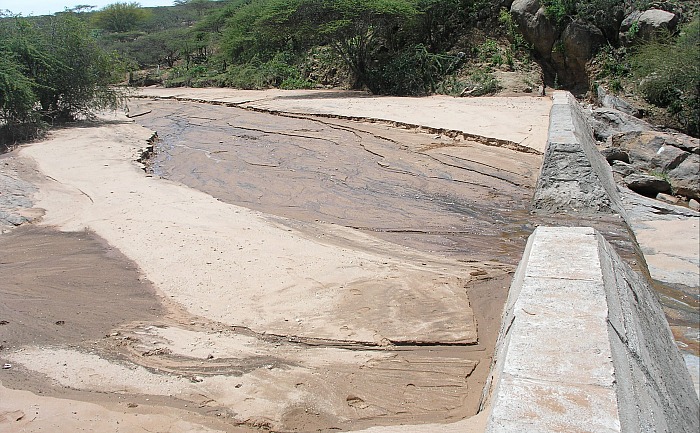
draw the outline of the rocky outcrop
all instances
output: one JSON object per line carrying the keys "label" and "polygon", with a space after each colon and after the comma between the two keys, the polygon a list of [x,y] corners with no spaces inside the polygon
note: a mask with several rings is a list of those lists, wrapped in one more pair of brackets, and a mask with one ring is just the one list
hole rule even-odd
{"label": "rocky outcrop", "polygon": [[32,197],[37,190],[34,185],[22,179],[18,172],[18,164],[15,158],[4,156],[0,161],[0,191],[0,233],[9,228],[23,224],[34,219],[25,211],[33,206]]}
{"label": "rocky outcrop", "polygon": [[545,57],[550,57],[555,41],[559,38],[559,33],[552,22],[545,15],[545,8],[540,4],[539,0],[514,0],[511,6],[511,12],[526,40],[532,44],[536,52]]}
{"label": "rocky outcrop", "polygon": [[634,11],[625,17],[620,26],[620,33],[619,37],[622,44],[629,45],[638,41],[649,40],[653,35],[658,34],[663,31],[671,32],[676,29],[679,21],[678,15],[670,12],[659,9],[650,9],[645,11]]}
{"label": "rocky outcrop", "polygon": [[525,39],[532,45],[549,81],[557,80],[559,84],[575,89],[588,90],[589,86],[587,65],[602,45],[609,44],[617,47],[621,41],[628,45],[639,40],[646,40],[662,31],[673,31],[680,20],[677,14],[658,9],[653,9],[642,11],[633,11],[625,17],[622,7],[600,10],[584,11],[585,7],[581,6],[576,17],[567,17],[557,23],[548,17],[543,3],[539,0],[514,0],[510,7],[511,13]]}
{"label": "rocky outcrop", "polygon": [[673,187],[675,193],[681,195],[698,200],[700,200],[700,156],[696,154],[691,154],[675,168],[667,173]]}
{"label": "rocky outcrop", "polygon": [[560,82],[572,85],[588,85],[588,79],[587,64],[606,41],[604,34],[599,28],[592,24],[580,20],[576,20],[569,23],[562,32],[560,39],[556,42],[551,57],[556,69],[558,78]]}
{"label": "rocky outcrop", "polygon": [[633,173],[624,178],[624,182],[630,190],[649,197],[655,197],[660,193],[671,193],[671,186],[669,182],[662,178],[643,174]]}
{"label": "rocky outcrop", "polygon": [[600,142],[605,142],[612,136],[616,134],[631,132],[652,131],[656,129],[647,122],[616,109],[603,107],[592,110],[589,121],[593,129],[596,140]]}
{"label": "rocky outcrop", "polygon": [[613,109],[634,117],[640,117],[641,113],[640,110],[631,105],[631,104],[620,97],[609,94],[603,86],[598,86],[597,91],[597,100],[601,107]]}
{"label": "rocky outcrop", "polygon": [[675,146],[676,142],[673,136],[667,133],[648,131],[635,131],[633,132],[619,134],[611,137],[611,149],[619,151],[623,151],[629,155],[629,162],[635,166],[638,170],[648,172],[654,170],[658,170],[662,172],[667,172],[674,169],[689,156],[689,153]]}
{"label": "rocky outcrop", "polygon": [[682,134],[656,131],[630,131],[610,136],[606,147],[600,151],[613,167],[613,172],[619,174],[620,178],[624,178],[624,183],[631,189],[642,194],[653,197],[657,192],[669,192],[663,184],[669,184],[673,193],[690,198],[700,199],[700,140]]}

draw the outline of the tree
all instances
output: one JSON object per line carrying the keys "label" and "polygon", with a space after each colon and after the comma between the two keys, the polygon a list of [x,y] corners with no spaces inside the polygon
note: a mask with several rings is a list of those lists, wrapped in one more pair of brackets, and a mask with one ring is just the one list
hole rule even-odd
{"label": "tree", "polygon": [[169,67],[173,67],[175,63],[181,58],[181,53],[188,38],[189,29],[183,28],[172,28],[170,29],[145,35],[137,39],[129,45],[129,54],[134,59],[143,67],[166,64]]}
{"label": "tree", "polygon": [[[412,22],[419,13],[414,0],[269,0],[263,4],[259,2],[251,3],[229,21],[229,32],[225,43],[232,56],[241,55],[249,46],[260,46],[263,41],[267,47],[284,46],[296,51],[315,42],[330,45],[349,67],[356,77],[356,87],[373,84],[370,76],[374,61],[385,53],[395,52],[398,48],[397,37],[401,30]],[[243,24],[234,26],[237,22]]]}
{"label": "tree", "polygon": [[178,6],[182,6],[194,9],[199,17],[201,17],[205,11],[211,8],[212,0],[175,0],[174,4]]}
{"label": "tree", "polygon": [[144,21],[147,17],[148,13],[140,7],[140,4],[135,2],[129,3],[116,3],[106,6],[95,14],[94,23],[100,28],[107,31],[117,33],[122,33],[134,30],[140,22]]}
{"label": "tree", "polygon": [[92,116],[97,109],[116,108],[122,101],[121,93],[112,87],[118,65],[114,59],[98,47],[84,22],[73,13],[67,12],[39,21],[29,21],[20,17],[0,21],[0,115],[1,141],[12,141],[31,138],[41,130],[43,122],[66,121]]}

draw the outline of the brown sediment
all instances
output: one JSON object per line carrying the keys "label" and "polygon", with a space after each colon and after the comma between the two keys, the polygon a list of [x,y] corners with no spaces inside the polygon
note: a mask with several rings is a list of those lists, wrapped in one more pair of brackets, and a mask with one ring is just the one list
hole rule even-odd
{"label": "brown sediment", "polygon": [[[125,411],[133,410],[174,431],[189,429],[167,424],[176,415],[192,423],[223,431],[353,429],[375,425],[446,423],[475,414],[491,359],[510,277],[532,225],[527,222],[529,197],[539,165],[539,156],[474,142],[395,128],[386,124],[311,117],[292,118],[224,107],[159,101],[136,108],[138,122],[159,133],[148,162],[155,174],[169,179],[147,178],[132,161],[145,156],[140,148],[151,134],[134,125],[112,124],[56,133],[52,141],[23,149],[22,156],[34,160],[48,180],[41,184],[37,204],[48,210],[42,224],[61,228],[21,228],[0,242],[31,257],[14,265],[24,282],[45,278],[56,283],[55,304],[23,313],[22,321],[36,323],[0,352],[0,358],[14,366],[2,375],[0,414],[21,410],[8,402],[33,400],[14,388],[99,405],[102,418],[134,423]],[[74,308],[94,314],[76,326],[55,314],[74,311],[62,305],[79,292]],[[42,236],[53,240],[31,248],[22,243]],[[34,401],[57,409],[59,402],[36,397]],[[58,327],[64,334],[40,334],[48,326]],[[42,426],[62,426],[40,416]],[[39,286],[22,286],[35,295]],[[127,291],[114,285],[134,283]],[[114,290],[96,292],[105,284]]]}

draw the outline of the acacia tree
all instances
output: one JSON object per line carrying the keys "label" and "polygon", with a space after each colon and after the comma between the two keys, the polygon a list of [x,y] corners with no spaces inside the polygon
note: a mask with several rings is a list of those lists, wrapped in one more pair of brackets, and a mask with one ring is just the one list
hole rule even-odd
{"label": "acacia tree", "polygon": [[148,14],[146,10],[142,9],[139,3],[135,2],[128,3],[125,2],[121,3],[114,3],[106,6],[95,14],[94,22],[96,26],[104,30],[115,33],[122,33],[134,30],[139,24],[147,18]]}
{"label": "acacia tree", "polygon": [[119,91],[111,87],[115,72],[119,70],[117,61],[99,48],[83,21],[72,12],[59,14],[42,21],[32,21],[19,17],[0,20],[0,113],[0,141],[7,142],[30,138],[42,129],[42,124],[46,122],[73,120],[80,117],[89,117],[97,110],[105,108],[116,108],[123,100]]}
{"label": "acacia tree", "polygon": [[267,29],[266,33],[286,33],[291,41],[319,42],[331,46],[347,65],[356,77],[356,88],[366,85],[372,89],[371,70],[374,62],[380,57],[397,51],[400,46],[399,37],[401,31],[412,23],[419,13],[416,0],[297,0],[291,1],[279,0],[270,2],[265,14],[257,23],[262,29]]}

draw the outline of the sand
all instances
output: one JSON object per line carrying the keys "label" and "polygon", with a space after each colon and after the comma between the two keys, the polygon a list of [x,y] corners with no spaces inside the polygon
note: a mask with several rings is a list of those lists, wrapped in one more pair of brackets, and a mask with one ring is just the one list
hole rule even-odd
{"label": "sand", "polygon": [[[468,135],[493,130],[492,141],[440,135],[431,129],[398,131],[390,124],[341,120],[317,131],[276,121],[277,133],[293,133],[296,144],[335,139],[351,160],[341,166],[356,169],[369,186],[379,178],[398,193],[385,203],[387,214],[371,210],[383,205],[370,195],[336,200],[336,186],[305,193],[320,199],[307,209],[293,208],[274,198],[306,182],[309,188],[336,176],[323,174],[328,165],[293,179],[279,173],[262,182],[272,200],[250,199],[234,188],[236,168],[224,175],[217,169],[229,163],[191,136],[183,143],[193,150],[177,157],[190,159],[190,179],[169,180],[145,172],[137,160],[153,132],[118,114],[95,123],[53,131],[48,140],[25,146],[10,155],[18,176],[29,181],[34,208],[26,215],[43,215],[39,220],[1,235],[3,292],[1,361],[12,366],[0,372],[0,426],[3,431],[135,431],[250,431],[255,430],[316,431],[326,429],[384,431],[445,431],[482,428],[483,418],[473,419],[490,362],[509,280],[528,230],[523,228],[528,190],[534,185],[539,159],[537,152],[513,151],[505,141],[532,146],[546,128],[547,99],[530,98],[481,101],[499,109],[484,110],[465,99],[427,98],[421,117],[420,99],[318,98],[306,92],[216,93],[215,97],[259,102],[245,108],[274,111],[289,103],[290,110],[322,113],[326,123],[345,106],[347,117],[370,117],[380,111],[378,119],[426,124],[432,128],[455,129],[469,117]],[[273,121],[240,118],[236,128],[254,127],[266,131],[257,141],[268,139]],[[269,168],[271,153],[247,154],[259,169]],[[220,179],[232,187],[210,190],[205,179]],[[311,150],[331,161],[342,160],[319,145]],[[186,113],[192,123],[208,124],[214,110],[200,117]],[[288,161],[279,142],[275,141],[277,162]],[[434,216],[436,203],[448,210],[446,220]],[[299,159],[296,173],[315,162]],[[401,190],[428,191],[420,199]],[[356,143],[347,136],[380,138]],[[484,201],[481,196],[491,199],[478,208],[466,203]],[[354,186],[353,194],[365,193],[363,185]],[[421,207],[402,213],[402,207],[417,205]],[[142,103],[131,103],[133,116]],[[463,194],[464,203],[448,201]]]}
{"label": "sand", "polygon": [[[277,90],[257,91],[246,91],[210,88],[204,89],[188,89],[149,87],[138,90],[138,95],[182,100],[214,102],[267,111],[335,116],[363,119],[376,119],[431,128],[465,132],[477,136],[508,141],[543,153],[546,145],[551,98],[546,97],[482,97],[458,98],[446,96],[408,97],[372,96],[366,93],[329,90],[306,90],[284,91]],[[131,114],[137,114],[142,111],[136,110]]]}

